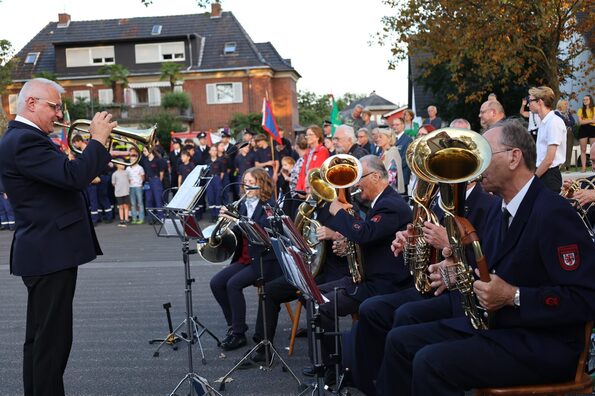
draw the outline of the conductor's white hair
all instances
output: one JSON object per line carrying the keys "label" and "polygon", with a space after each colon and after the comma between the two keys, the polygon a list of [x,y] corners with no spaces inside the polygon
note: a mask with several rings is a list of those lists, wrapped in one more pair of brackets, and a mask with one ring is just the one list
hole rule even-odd
{"label": "conductor's white hair", "polygon": [[26,102],[27,98],[31,97],[31,92],[36,85],[46,85],[54,88],[60,95],[66,91],[59,84],[51,80],[43,78],[36,78],[26,82],[23,86],[18,96],[17,101],[17,114],[21,114],[25,109]]}

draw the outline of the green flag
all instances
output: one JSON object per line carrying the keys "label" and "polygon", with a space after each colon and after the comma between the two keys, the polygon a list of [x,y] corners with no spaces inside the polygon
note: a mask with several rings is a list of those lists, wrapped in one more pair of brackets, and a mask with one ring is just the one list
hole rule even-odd
{"label": "green flag", "polygon": [[332,105],[332,109],[330,119],[332,126],[331,133],[331,137],[333,137],[336,129],[341,123],[340,119],[339,112],[336,102],[333,95],[331,93]]}

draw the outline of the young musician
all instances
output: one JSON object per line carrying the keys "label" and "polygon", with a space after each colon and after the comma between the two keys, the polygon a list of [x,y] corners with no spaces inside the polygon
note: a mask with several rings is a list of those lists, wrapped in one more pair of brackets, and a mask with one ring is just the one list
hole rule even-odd
{"label": "young musician", "polygon": [[[265,251],[259,246],[253,245],[235,229],[238,242],[231,264],[223,269],[212,278],[210,284],[214,296],[221,307],[228,326],[227,334],[220,346],[225,350],[233,350],[246,345],[245,333],[248,328],[246,321],[246,306],[243,294],[243,289],[255,283],[261,276],[261,259],[263,271],[262,277],[267,281],[273,279],[281,274],[280,268],[272,251]],[[240,203],[239,211],[241,215],[249,217],[263,228],[269,226],[263,206],[270,202],[273,191],[273,184],[271,178],[266,170],[257,167],[246,170],[242,178],[243,185],[240,194],[246,193],[246,198]],[[222,208],[220,215],[229,219],[226,208]],[[259,189],[246,189],[247,186],[257,186]]]}

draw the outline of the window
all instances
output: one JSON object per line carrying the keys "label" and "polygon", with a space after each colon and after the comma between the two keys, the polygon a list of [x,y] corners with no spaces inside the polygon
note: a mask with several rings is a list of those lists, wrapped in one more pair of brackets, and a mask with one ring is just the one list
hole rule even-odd
{"label": "window", "polygon": [[207,104],[215,104],[238,103],[243,103],[243,96],[242,83],[221,83],[219,84],[206,84],[207,98]]}
{"label": "window", "polygon": [[184,42],[178,42],[157,43],[147,44],[139,44],[135,45],[135,53],[136,63],[155,63],[165,61],[181,61],[185,60],[185,49]]}
{"label": "window", "polygon": [[161,35],[162,25],[154,25],[152,28],[151,34],[154,35]]}
{"label": "window", "polygon": [[32,53],[28,53],[25,59],[25,64],[36,64],[37,61],[40,53],[38,52],[30,52]]}
{"label": "window", "polygon": [[112,89],[100,89],[98,90],[99,104],[103,105],[107,105],[113,103],[113,93]]}
{"label": "window", "polygon": [[9,113],[12,114],[16,114],[17,112],[17,104],[18,94],[10,94],[9,96],[8,94],[9,109]]}
{"label": "window", "polygon": [[73,93],[73,99],[75,103],[81,103],[79,102],[85,103],[89,103],[91,102],[91,98],[90,91],[88,90],[74,90]]}
{"label": "window", "polygon": [[224,55],[228,55],[233,54],[236,52],[236,42],[226,42],[224,46]]}
{"label": "window", "polygon": [[115,63],[114,46],[106,46],[104,47],[72,48],[66,48],[66,63],[67,67],[81,67],[102,65]]}
{"label": "window", "polygon": [[125,99],[125,103],[133,107],[138,107],[149,106],[153,107],[161,105],[161,89],[158,87],[137,87],[133,88],[125,88],[124,95]]}

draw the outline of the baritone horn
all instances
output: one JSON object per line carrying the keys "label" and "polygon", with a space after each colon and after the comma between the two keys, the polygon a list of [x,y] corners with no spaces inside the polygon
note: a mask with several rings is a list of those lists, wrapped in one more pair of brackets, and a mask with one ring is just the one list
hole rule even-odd
{"label": "baritone horn", "polygon": [[[148,129],[141,129],[127,128],[118,126],[114,128],[111,133],[109,142],[107,147],[110,152],[119,150],[113,148],[114,143],[121,146],[125,147],[124,153],[127,154],[130,147],[133,146],[138,149],[140,145],[150,151],[153,147],[155,143],[156,137],[157,123]],[[82,135],[87,138],[90,138],[89,128],[91,124],[91,120],[79,119],[68,125],[56,122],[53,123],[57,126],[68,129],[67,136],[67,142],[71,151],[76,153],[81,154],[82,150],[74,146],[73,141],[73,137],[77,135]],[[116,158],[112,159],[111,162],[127,166],[131,166],[137,164],[140,160],[141,156],[139,156],[136,161],[132,162]]]}

